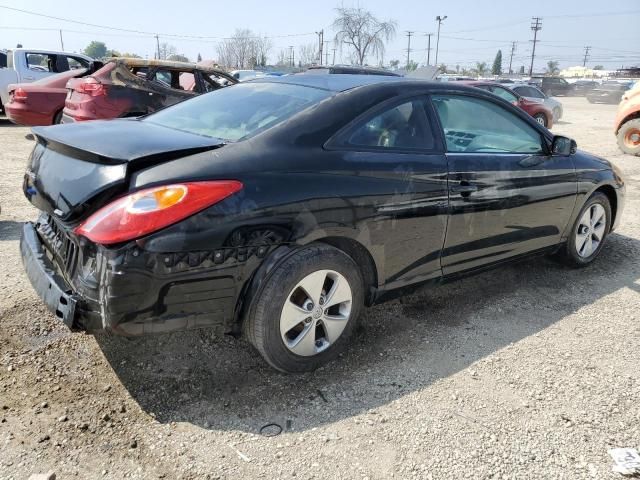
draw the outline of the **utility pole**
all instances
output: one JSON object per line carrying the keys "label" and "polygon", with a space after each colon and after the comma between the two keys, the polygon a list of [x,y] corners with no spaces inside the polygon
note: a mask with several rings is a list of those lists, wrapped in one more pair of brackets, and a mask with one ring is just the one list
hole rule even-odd
{"label": "utility pole", "polygon": [[332,49],[333,51],[333,58],[332,65],[335,65],[335,61],[336,51],[338,49],[334,48]]}
{"label": "utility pole", "polygon": [[328,44],[331,43],[327,41],[322,43],[326,46],[323,49],[323,51],[326,51],[325,56],[325,65],[327,65],[329,64],[328,59],[329,61],[329,53]]}
{"label": "utility pole", "polygon": [[431,38],[433,34],[432,33],[428,33],[428,34],[424,35],[428,37],[427,56],[427,65],[430,65],[430,61],[431,43]]}
{"label": "utility pole", "polygon": [[531,59],[531,63],[529,73],[530,77],[533,73],[533,69],[537,39],[537,32],[542,29],[541,17],[532,17],[531,30],[533,30],[534,34],[532,53]]}
{"label": "utility pole", "polygon": [[318,52],[319,58],[319,64],[322,65],[323,63],[323,54],[324,34],[324,30],[315,33],[318,35],[319,48]]}
{"label": "utility pole", "polygon": [[61,28],[59,31],[61,47],[61,51],[64,51],[64,45],[62,33],[62,32]]}
{"label": "utility pole", "polygon": [[295,67],[294,54],[294,46],[289,46],[290,50],[290,65],[291,67]]}
{"label": "utility pole", "polygon": [[408,72],[409,69],[410,60],[411,44],[411,36],[412,36],[414,32],[412,31],[406,31],[407,36],[408,38],[407,57],[406,66]]}
{"label": "utility pole", "polygon": [[512,74],[512,62],[513,56],[517,46],[517,42],[515,41],[512,42],[510,57],[509,66],[509,74]]}
{"label": "utility pole", "polygon": [[590,49],[593,48],[589,46],[585,46],[585,51],[583,63],[583,67],[586,67],[586,63],[589,56]]}
{"label": "utility pole", "polygon": [[438,16],[437,15],[436,20],[438,23],[437,38],[436,45],[435,62],[436,67],[438,63],[439,43],[441,24],[447,17],[446,15],[444,16]]}
{"label": "utility pole", "polygon": [[159,37],[156,33],[155,37],[157,42],[157,59],[160,60],[160,48]]}

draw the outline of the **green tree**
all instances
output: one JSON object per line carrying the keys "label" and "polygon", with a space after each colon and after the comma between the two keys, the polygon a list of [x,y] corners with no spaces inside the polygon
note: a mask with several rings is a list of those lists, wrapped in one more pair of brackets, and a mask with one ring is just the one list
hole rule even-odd
{"label": "green tree", "polygon": [[446,73],[447,71],[447,65],[443,63],[442,62],[438,68],[441,73]]}
{"label": "green tree", "polygon": [[593,67],[593,70],[604,70],[604,69],[603,65],[597,65]]}
{"label": "green tree", "polygon": [[552,75],[556,75],[560,72],[559,65],[559,61],[555,61],[551,60],[553,61],[548,61],[547,64],[546,70],[548,74]]}
{"label": "green tree", "polygon": [[108,51],[105,43],[98,41],[91,41],[89,45],[83,50],[84,54],[95,59],[99,59],[107,56]]}
{"label": "green tree", "polygon": [[201,54],[199,53],[198,52],[197,58],[197,62],[201,62],[202,60]]}
{"label": "green tree", "polygon": [[502,51],[498,50],[493,63],[491,73],[494,75],[501,75],[502,73]]}
{"label": "green tree", "polygon": [[394,69],[398,69],[398,68],[400,61],[398,60],[391,60],[390,63],[390,67]]}
{"label": "green tree", "polygon": [[406,69],[408,72],[415,71],[418,67],[418,65],[416,61],[412,60],[410,60],[406,67]]}
{"label": "green tree", "polygon": [[521,74],[524,74],[525,72],[525,67],[526,66],[522,65],[519,70],[520,75]]}
{"label": "green tree", "polygon": [[173,54],[169,56],[168,55],[167,60],[172,61],[184,62],[188,62],[190,61],[189,58],[182,54]]}
{"label": "green tree", "polygon": [[477,61],[475,70],[476,74],[480,77],[484,76],[487,72],[488,70],[487,63],[485,62],[478,62]]}

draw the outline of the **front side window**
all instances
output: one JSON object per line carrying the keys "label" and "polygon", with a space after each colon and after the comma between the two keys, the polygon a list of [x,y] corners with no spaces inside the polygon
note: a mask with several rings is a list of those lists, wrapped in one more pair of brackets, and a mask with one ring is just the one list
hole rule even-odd
{"label": "front side window", "polygon": [[55,55],[51,55],[35,53],[27,53],[26,57],[28,68],[33,71],[46,72],[55,72],[56,60]]}
{"label": "front side window", "polygon": [[385,149],[432,149],[434,145],[434,139],[428,122],[423,100],[413,100],[390,108],[374,116],[355,128],[347,140],[347,144],[353,146],[371,147]]}
{"label": "front side window", "polygon": [[454,95],[436,95],[432,98],[445,135],[448,152],[481,153],[526,153],[530,154],[543,153],[541,136],[538,131],[506,108],[487,100],[470,96]]}
{"label": "front side window", "polygon": [[261,82],[235,85],[217,90],[174,105],[148,116],[143,120],[170,128],[233,142],[249,138],[283,121],[329,97],[332,93],[325,90],[304,86],[276,83]]}

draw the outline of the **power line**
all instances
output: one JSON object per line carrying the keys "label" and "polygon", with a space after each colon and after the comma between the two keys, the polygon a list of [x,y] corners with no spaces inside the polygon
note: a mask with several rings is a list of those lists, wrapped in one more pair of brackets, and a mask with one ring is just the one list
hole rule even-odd
{"label": "power line", "polygon": [[532,17],[531,29],[534,32],[533,47],[531,59],[531,63],[529,73],[530,77],[533,73],[533,69],[537,39],[537,33],[542,27],[541,20],[543,19],[540,17]]}
{"label": "power line", "polygon": [[[235,37],[224,37],[174,34],[157,32],[151,32],[110,26],[91,23],[50,15],[35,12],[8,6],[0,5],[0,8],[17,12],[41,17],[95,28],[140,34],[152,37],[156,35],[160,35],[164,37],[200,39],[227,40]],[[277,35],[239,37],[234,38],[250,39],[269,38],[286,38],[293,37],[314,35],[315,32]]]}

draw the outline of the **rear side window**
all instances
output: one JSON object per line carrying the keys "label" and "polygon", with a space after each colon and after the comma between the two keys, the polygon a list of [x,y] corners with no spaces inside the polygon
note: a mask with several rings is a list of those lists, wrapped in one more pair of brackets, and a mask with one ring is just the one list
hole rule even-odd
{"label": "rear side window", "polygon": [[427,117],[423,100],[415,99],[395,106],[375,115],[354,128],[345,143],[350,146],[386,149],[412,149],[429,150],[434,148],[434,139]]}
{"label": "rear side window", "polygon": [[288,119],[297,113],[314,105],[332,94],[328,91],[304,86],[285,84],[252,82],[219,89],[213,92],[179,103],[148,116],[143,120],[177,130],[218,138],[233,142],[249,138]]}
{"label": "rear side window", "polygon": [[518,99],[516,95],[513,93],[504,88],[493,86],[495,87],[491,87],[491,91],[496,95],[510,102],[511,103],[517,102]]}
{"label": "rear side window", "polygon": [[529,125],[508,109],[487,100],[469,96],[455,95],[438,95],[432,97],[439,118],[444,131],[448,152],[481,153],[526,153],[530,154],[543,153],[541,136],[535,128]]}
{"label": "rear side window", "polygon": [[56,72],[56,55],[50,55],[34,53],[26,53],[26,58],[27,64],[29,69],[33,71],[48,72]]}

